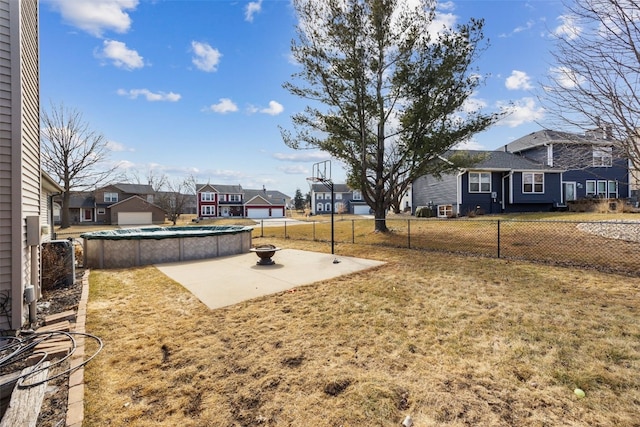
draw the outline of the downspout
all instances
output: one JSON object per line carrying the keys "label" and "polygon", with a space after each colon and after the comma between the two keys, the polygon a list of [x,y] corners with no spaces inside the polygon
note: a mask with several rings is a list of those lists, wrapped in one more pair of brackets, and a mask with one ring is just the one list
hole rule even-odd
{"label": "downspout", "polygon": [[32,325],[37,321],[37,302],[41,295],[41,286],[39,281],[39,277],[40,261],[38,255],[39,245],[33,245],[30,247],[31,257],[31,266],[30,270],[31,276],[31,284],[34,293],[32,301],[29,302],[29,320]]}
{"label": "downspout", "polygon": [[48,197],[48,207],[49,217],[48,219],[51,226],[50,233],[50,238],[51,240],[55,240],[56,235],[54,229],[55,231],[54,212],[54,208],[53,210],[54,205],[53,201],[54,197],[58,196],[62,194],[62,192],[57,192],[59,193],[49,194]]}
{"label": "downspout", "polygon": [[[508,174],[502,177],[502,185],[503,189],[502,202],[502,208],[503,212],[506,211],[506,200],[507,193],[509,198],[508,202],[511,204],[512,202],[512,190],[513,180],[512,178],[513,174],[513,170],[510,170]],[[509,178],[509,186],[508,193],[507,192],[505,188],[505,184],[504,182],[506,178]]]}
{"label": "downspout", "polygon": [[467,170],[460,170],[457,175],[456,180],[456,215],[460,215],[460,206],[462,203],[462,177],[466,171]]}

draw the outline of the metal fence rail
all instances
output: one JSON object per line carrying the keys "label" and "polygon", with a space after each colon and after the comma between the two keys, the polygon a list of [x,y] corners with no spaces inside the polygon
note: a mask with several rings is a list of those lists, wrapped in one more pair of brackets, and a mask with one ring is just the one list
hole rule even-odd
{"label": "metal fence rail", "polygon": [[[374,233],[374,219],[334,220],[334,242],[378,245],[532,261],[571,266],[586,267],[609,272],[640,275],[640,222],[624,221],[588,221],[503,220],[480,219],[386,219],[390,233]],[[268,227],[261,223],[254,231],[254,237],[268,237],[331,242],[331,221],[313,221],[294,225],[270,221]]]}

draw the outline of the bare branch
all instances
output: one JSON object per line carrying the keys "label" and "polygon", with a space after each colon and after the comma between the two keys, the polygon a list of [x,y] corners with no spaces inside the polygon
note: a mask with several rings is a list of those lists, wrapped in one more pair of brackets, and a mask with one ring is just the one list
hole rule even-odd
{"label": "bare branch", "polygon": [[82,114],[74,109],[66,108],[63,104],[55,105],[51,104],[50,111],[43,111],[41,117],[42,130],[41,135],[41,149],[42,167],[51,176],[58,181],[64,189],[61,217],[62,228],[69,227],[69,196],[71,190],[81,190],[95,188],[110,179],[117,167],[107,165],[106,161],[110,154],[106,138],[101,134],[90,128],[89,124],[83,120]]}

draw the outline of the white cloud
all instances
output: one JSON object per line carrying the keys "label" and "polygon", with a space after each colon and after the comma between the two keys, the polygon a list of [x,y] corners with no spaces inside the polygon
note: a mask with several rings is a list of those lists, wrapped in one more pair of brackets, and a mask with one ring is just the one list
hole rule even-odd
{"label": "white cloud", "polygon": [[580,85],[585,82],[585,78],[582,76],[577,74],[572,70],[565,66],[557,67],[550,68],[550,73],[553,80],[561,87],[565,89],[572,89]]}
{"label": "white cloud", "polygon": [[249,22],[253,22],[254,15],[260,12],[261,10],[262,0],[257,0],[259,1],[253,1],[248,3],[245,10],[245,20]]}
{"label": "white cloud", "polygon": [[276,168],[278,170],[286,174],[307,175],[309,175],[309,169],[306,167],[302,165],[291,165],[287,166],[280,166]]}
{"label": "white cloud", "polygon": [[212,111],[218,113],[225,114],[230,112],[234,112],[238,111],[238,107],[231,99],[227,98],[221,98],[217,104],[213,104],[205,110]]}
{"label": "white cloud", "polygon": [[503,33],[498,36],[501,38],[505,38],[510,37],[521,32],[527,31],[533,28],[536,22],[532,20],[528,20],[525,25],[522,25],[515,28],[509,33]]}
{"label": "white cloud", "polygon": [[122,169],[131,169],[136,168],[135,162],[134,164],[133,162],[126,160],[120,160],[122,161],[118,161],[115,165],[115,167]]}
{"label": "white cloud", "polygon": [[498,107],[502,108],[508,112],[508,115],[497,123],[499,125],[514,127],[527,123],[535,122],[543,118],[545,110],[541,107],[538,107],[534,99],[530,97],[526,97],[516,101],[512,106],[501,102],[498,103]]}
{"label": "white cloud", "polygon": [[211,72],[216,71],[222,55],[220,51],[210,46],[209,44],[195,41],[192,41],[191,45],[194,56],[192,59],[192,63],[199,69],[206,72]]}
{"label": "white cloud", "polygon": [[119,33],[125,33],[131,28],[131,19],[127,12],[135,10],[139,2],[138,0],[92,0],[88,1],[66,0],[49,0],[54,8],[59,11],[64,20],[70,24],[96,37],[102,37],[104,32],[110,30]]}
{"label": "white cloud", "polygon": [[580,26],[578,26],[575,18],[569,15],[562,15],[557,18],[557,20],[561,21],[560,25],[554,30],[554,35],[562,38],[566,38],[571,40],[577,38],[581,34],[582,30]]}
{"label": "white cloud", "polygon": [[299,162],[306,162],[304,163],[313,162],[328,160],[331,158],[329,154],[321,151],[299,151],[301,152],[287,153],[275,153],[271,156],[275,159],[284,161]]}
{"label": "white cloud", "polygon": [[462,111],[467,112],[465,113],[470,113],[478,111],[487,106],[487,102],[479,98],[469,97],[464,102],[462,106]]}
{"label": "white cloud", "polygon": [[106,146],[110,151],[115,152],[131,152],[135,151],[134,149],[130,148],[128,148],[123,144],[113,141],[108,141],[106,145]]}
{"label": "white cloud", "polygon": [[510,90],[528,90],[532,89],[532,85],[530,83],[530,78],[526,72],[515,70],[513,70],[511,75],[506,79],[505,84],[506,88]]}
{"label": "white cloud", "polygon": [[129,90],[119,89],[117,93],[122,96],[126,96],[132,99],[136,99],[140,96],[145,97],[147,101],[155,102],[158,101],[165,101],[176,102],[181,99],[181,95],[171,92],[167,93],[163,92],[158,92],[154,93],[147,89],[133,89]]}
{"label": "white cloud", "polygon": [[485,150],[487,149],[483,145],[476,141],[472,139],[469,140],[465,141],[464,141],[457,144],[453,147],[453,149],[460,150]]}
{"label": "white cloud", "polygon": [[268,114],[273,116],[278,115],[284,111],[284,107],[279,103],[273,100],[269,102],[269,106],[268,108],[264,108],[260,110],[261,113]]}
{"label": "white cloud", "polygon": [[131,70],[144,67],[144,62],[143,57],[138,54],[137,51],[127,48],[125,43],[113,40],[105,40],[103,43],[103,50],[95,56],[110,60],[116,67]]}
{"label": "white cloud", "polygon": [[452,1],[439,1],[437,5],[437,8],[441,10],[454,10],[455,8],[455,3]]}

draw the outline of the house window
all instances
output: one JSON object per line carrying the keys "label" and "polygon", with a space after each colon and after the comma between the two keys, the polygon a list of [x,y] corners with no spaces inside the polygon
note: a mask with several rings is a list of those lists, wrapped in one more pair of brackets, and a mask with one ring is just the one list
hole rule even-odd
{"label": "house window", "polygon": [[593,151],[593,167],[612,167],[612,147],[596,147]]}
{"label": "house window", "polygon": [[118,202],[118,193],[112,192],[105,192],[104,195],[104,202],[109,203],[114,203]]}
{"label": "house window", "polygon": [[437,216],[443,218],[449,218],[453,216],[453,210],[452,205],[438,205],[437,208]]}
{"label": "house window", "polygon": [[586,189],[585,187],[586,192],[586,196],[590,196],[592,197],[596,195],[596,181],[594,180],[587,180],[586,183]]}
{"label": "house window", "polygon": [[325,206],[325,211],[331,211],[331,203],[326,203]]}
{"label": "house window", "polygon": [[544,193],[544,173],[523,173],[523,193]]}
{"label": "house window", "polygon": [[607,196],[607,181],[601,180],[603,181],[599,180],[597,182],[597,196],[599,197],[606,198]]}
{"label": "house window", "polygon": [[362,194],[360,190],[353,190],[353,200],[362,200]]}
{"label": "house window", "polygon": [[201,206],[201,215],[204,216],[215,216],[215,206],[207,205],[205,206]]}
{"label": "house window", "polygon": [[337,202],[339,203],[335,203],[335,212],[338,213],[344,213],[346,212],[345,205],[341,202]]}
{"label": "house window", "polygon": [[335,199],[338,200],[342,200],[342,193],[335,193]]}
{"label": "house window", "polygon": [[214,201],[214,193],[208,192],[205,192],[201,193],[201,201]]}
{"label": "house window", "polygon": [[229,200],[229,201],[234,202],[240,202],[241,200],[241,195],[239,194],[232,194],[228,196]]}
{"label": "house window", "polygon": [[321,203],[319,203],[317,207],[317,211],[319,211],[319,212],[323,211],[323,204]]}
{"label": "house window", "polygon": [[617,181],[608,181],[608,198],[618,198],[618,190]]}
{"label": "house window", "polygon": [[486,193],[491,192],[491,174],[487,172],[469,172],[469,193]]}
{"label": "house window", "polygon": [[97,210],[97,214],[100,215],[104,215],[106,213],[105,208],[98,208]]}

